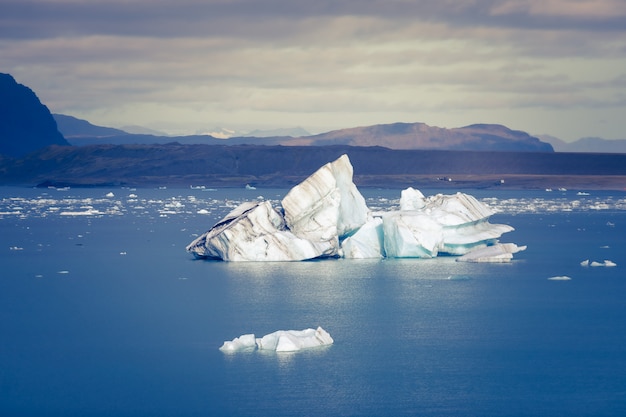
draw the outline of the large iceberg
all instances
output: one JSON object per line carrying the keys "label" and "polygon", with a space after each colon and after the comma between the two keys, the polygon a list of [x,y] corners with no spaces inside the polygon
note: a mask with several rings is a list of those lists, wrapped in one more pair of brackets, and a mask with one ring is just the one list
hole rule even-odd
{"label": "large iceberg", "polygon": [[[353,182],[353,168],[346,154],[337,159],[323,166],[301,183],[290,190],[281,202],[281,207],[275,210],[268,201],[243,203],[232,211],[210,229],[188,245],[186,250],[201,258],[214,258],[229,261],[296,261],[327,257],[341,257],[353,259],[391,257],[400,258],[432,258],[441,254],[466,256],[463,260],[474,262],[508,262],[513,254],[526,248],[511,244],[500,246],[498,240],[502,234],[514,230],[510,225],[490,224],[488,220],[493,213],[491,209],[470,195],[462,193],[426,197],[418,190],[407,188],[401,192],[400,210],[378,213],[370,212],[365,200]],[[488,249],[489,253],[478,252]]]}
{"label": "large iceberg", "polygon": [[231,341],[225,341],[220,348],[223,352],[235,352],[259,349],[260,350],[270,350],[278,352],[292,352],[314,347],[329,345],[333,344],[334,341],[328,332],[321,327],[317,327],[317,329],[310,328],[302,330],[280,330],[266,335],[260,338],[255,338],[255,334],[246,334],[236,338]]}

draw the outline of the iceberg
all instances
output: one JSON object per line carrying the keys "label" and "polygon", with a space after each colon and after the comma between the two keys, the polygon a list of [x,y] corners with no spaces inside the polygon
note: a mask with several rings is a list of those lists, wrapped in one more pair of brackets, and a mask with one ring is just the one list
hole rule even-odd
{"label": "iceberg", "polygon": [[510,262],[514,255],[512,254],[525,250],[527,246],[518,246],[513,243],[508,243],[502,244],[498,243],[493,245],[475,249],[456,259],[456,261],[463,262],[482,262],[501,263]]}
{"label": "iceberg", "polygon": [[557,276],[549,277],[548,280],[557,281],[567,281],[571,280],[571,277],[563,275],[564,276]]}
{"label": "iceberg", "polygon": [[588,266],[597,267],[601,266],[608,267],[614,267],[618,265],[614,262],[610,260],[605,260],[602,262],[595,261],[589,262],[589,260],[584,260],[586,261],[581,262],[581,266]]}
{"label": "iceberg", "polygon": [[302,182],[291,189],[281,201],[281,207],[273,208],[269,201],[245,202],[234,209],[210,229],[190,243],[186,249],[198,258],[212,258],[227,261],[299,261],[319,258],[340,257],[351,259],[382,258],[432,258],[442,254],[463,256],[462,261],[473,262],[509,262],[514,253],[524,250],[525,246],[498,243],[501,235],[514,230],[512,226],[489,223],[489,217],[494,214],[490,208],[470,195],[458,192],[452,195],[439,194],[427,197],[413,187],[401,191],[400,210],[372,213],[353,181],[353,168],[347,155],[343,155],[337,159],[324,165]]}
{"label": "iceberg", "polygon": [[334,341],[330,334],[321,327],[317,327],[317,329],[310,328],[302,330],[280,330],[266,335],[260,338],[255,338],[255,334],[246,334],[236,338],[231,341],[225,341],[220,348],[223,352],[235,352],[253,350],[270,350],[278,352],[293,352],[305,349],[333,344]]}

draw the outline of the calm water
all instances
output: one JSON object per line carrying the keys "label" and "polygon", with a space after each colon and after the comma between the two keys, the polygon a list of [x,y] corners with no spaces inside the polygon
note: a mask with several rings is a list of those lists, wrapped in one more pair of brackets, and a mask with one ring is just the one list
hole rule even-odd
{"label": "calm water", "polygon": [[[501,240],[529,246],[510,265],[456,263],[454,259],[358,261],[336,260],[295,263],[230,263],[194,260],[183,247],[241,201],[258,197],[279,200],[288,190],[97,189],[43,190],[0,187],[0,416],[294,416],[539,416],[626,416],[626,193],[608,193],[481,191],[469,192],[500,211],[491,222],[512,224],[516,229]],[[245,333],[266,334],[277,330],[300,329],[322,325],[336,340],[333,346],[290,354],[250,352],[227,355],[218,350],[223,342]],[[399,190],[361,190],[374,210],[397,206]],[[614,261],[618,267],[580,267],[583,259]],[[566,275],[570,281],[554,281],[547,278]]]}

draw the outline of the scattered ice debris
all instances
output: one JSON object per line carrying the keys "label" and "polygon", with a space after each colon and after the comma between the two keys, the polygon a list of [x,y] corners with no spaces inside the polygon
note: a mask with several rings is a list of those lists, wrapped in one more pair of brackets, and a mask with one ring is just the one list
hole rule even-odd
{"label": "scattered ice debris", "polygon": [[13,246],[9,248],[10,250],[15,251],[19,251],[23,250],[23,247]]}
{"label": "scattered ice debris", "polygon": [[83,211],[64,211],[59,214],[62,216],[85,216],[100,215],[105,214],[96,209],[90,208]]}
{"label": "scattered ice debris", "polygon": [[326,332],[321,326],[316,329],[309,328],[304,330],[280,330],[266,335],[261,338],[255,338],[255,334],[245,334],[230,341],[225,341],[220,348],[223,352],[234,352],[259,349],[260,350],[272,350],[278,352],[292,352],[315,347],[330,345],[334,343],[334,341],[328,332]]}
{"label": "scattered ice debris", "polygon": [[548,280],[559,281],[566,281],[571,280],[571,277],[563,275],[564,276],[555,276],[548,278]]}
{"label": "scattered ice debris", "polygon": [[590,261],[588,258],[580,263],[581,266],[586,267],[590,266],[593,267],[614,267],[618,265],[614,262],[610,260],[605,260],[602,262],[594,261]]}

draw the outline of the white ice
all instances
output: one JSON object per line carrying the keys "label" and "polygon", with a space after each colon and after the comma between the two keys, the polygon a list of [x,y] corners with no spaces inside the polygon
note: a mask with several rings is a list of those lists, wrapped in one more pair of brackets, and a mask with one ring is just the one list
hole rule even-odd
{"label": "white ice", "polygon": [[571,277],[567,276],[555,276],[548,278],[548,280],[559,281],[566,281],[571,280]]}
{"label": "white ice", "polygon": [[492,247],[491,251],[505,251],[489,257],[488,262],[511,260],[512,254],[522,249],[514,245],[516,250],[503,249],[496,245],[501,235],[514,230],[510,225],[492,224],[487,221],[494,211],[474,197],[463,193],[426,197],[418,190],[407,188],[401,192],[400,210],[373,214],[352,180],[353,168],[346,154],[337,159],[323,166],[301,183],[291,189],[281,202],[281,207],[274,209],[268,201],[242,203],[209,230],[188,245],[187,250],[199,257],[217,258],[227,261],[295,261],[326,257],[340,257],[355,259],[388,257],[403,258],[410,257],[431,258],[443,253],[451,255],[464,255],[476,250]]}
{"label": "white ice", "polygon": [[518,246],[513,243],[497,243],[497,244],[480,248],[473,250],[455,260],[462,262],[501,263],[510,262],[514,255],[512,254],[525,250],[527,246]]}
{"label": "white ice", "polygon": [[614,267],[618,265],[614,262],[610,260],[605,260],[602,262],[594,261],[590,262],[588,258],[580,263],[582,267],[583,266],[588,267],[586,266],[597,267]]}
{"label": "white ice", "polygon": [[352,235],[343,240],[341,244],[342,252],[342,256],[347,259],[357,259],[380,258],[384,257],[384,243],[383,222],[381,217],[372,217],[360,228]]}
{"label": "white ice", "polygon": [[328,241],[314,242],[298,237],[285,228],[284,220],[271,206],[270,201],[243,203],[232,211],[209,231],[196,239],[188,246],[187,250],[200,257],[218,258],[227,261],[295,261],[315,258],[335,251],[335,245]]}
{"label": "white ice", "polygon": [[291,189],[281,202],[287,227],[297,236],[314,241],[334,241],[358,229],[366,222],[369,210],[364,199],[352,181],[353,168],[346,154],[333,162],[326,164],[305,180]]}
{"label": "white ice", "polygon": [[255,338],[254,334],[246,334],[236,338],[231,341],[225,341],[219,349],[225,352],[234,352],[257,349],[262,350],[270,350],[278,352],[292,352],[315,347],[330,345],[334,343],[334,341],[328,332],[327,333],[321,326],[316,329],[310,328],[302,330],[280,330],[266,335],[260,338]]}

